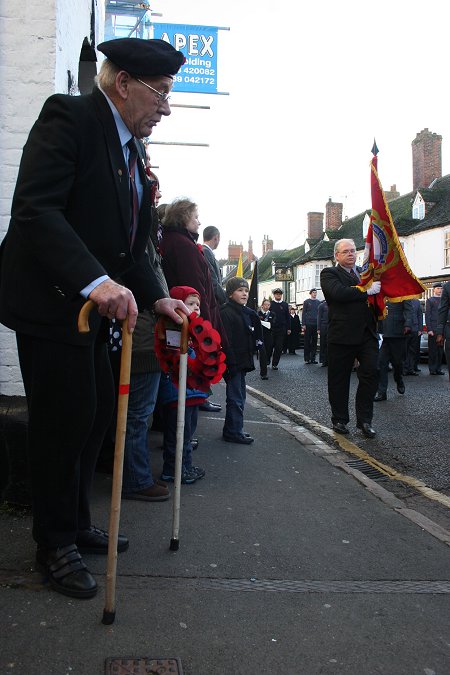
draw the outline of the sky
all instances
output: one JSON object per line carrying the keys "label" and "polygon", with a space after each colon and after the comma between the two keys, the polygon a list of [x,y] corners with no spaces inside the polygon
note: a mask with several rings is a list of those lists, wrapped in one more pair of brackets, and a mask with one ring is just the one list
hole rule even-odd
{"label": "sky", "polygon": [[370,207],[370,160],[374,137],[379,148],[378,169],[383,187],[388,191],[394,183],[402,195],[412,190],[412,141],[424,127],[442,136],[442,175],[450,174],[450,130],[448,70],[448,26],[445,0],[399,2],[388,0],[368,3],[357,0],[323,0],[319,3],[257,0],[153,0],[151,10],[164,16],[152,18],[156,22],[208,25],[230,28],[219,32],[218,55],[218,89],[229,95],[214,95],[174,92],[171,102],[175,104],[209,106],[209,110],[173,107],[171,116],[161,122],[152,135],[152,141],[204,143],[209,147],[156,145],[151,156],[161,183],[164,203],[184,195],[198,203],[201,225],[215,225],[221,230],[221,244],[215,255],[226,258],[229,241],[247,244],[251,236],[255,255],[260,256],[264,234],[274,241],[274,249],[289,249],[301,245],[306,238],[307,212],[324,211],[329,198],[344,205],[344,216],[351,217]]}

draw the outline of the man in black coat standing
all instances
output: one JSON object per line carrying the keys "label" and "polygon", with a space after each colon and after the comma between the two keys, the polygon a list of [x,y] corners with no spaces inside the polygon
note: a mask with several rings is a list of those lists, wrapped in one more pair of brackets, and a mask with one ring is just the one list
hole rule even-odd
{"label": "man in black coat standing", "polygon": [[219,306],[227,301],[226,293],[222,285],[222,278],[221,271],[214,253],[220,242],[220,232],[216,226],[207,226],[203,232],[203,254],[209,266],[211,274],[211,278],[216,299]]}
{"label": "man in black coat standing", "polygon": [[310,298],[308,298],[304,301],[302,313],[302,331],[304,335],[304,358],[305,364],[317,364],[316,356],[318,335],[317,330],[318,309],[321,302],[317,298],[317,289],[313,287],[310,291]]}
{"label": "man in black coat standing", "polygon": [[372,427],[373,401],[377,386],[378,375],[377,370],[378,344],[375,314],[367,301],[369,296],[380,292],[381,286],[380,281],[374,281],[366,293],[356,286],[360,283],[359,273],[356,267],[356,250],[354,240],[342,239],[335,242],[334,253],[336,266],[323,269],[321,273],[321,287],[328,305],[329,314],[328,335],[328,390],[331,407],[333,430],[342,434],[348,434],[350,380],[355,358],[360,363],[357,370],[358,384],[355,402],[357,426],[369,439],[377,434]]}
{"label": "man in black coat standing", "polygon": [[273,290],[273,299],[270,305],[270,311],[275,315],[275,319],[273,327],[273,351],[272,355],[268,355],[269,360],[272,360],[272,370],[278,370],[278,366],[286,336],[290,334],[290,316],[288,304],[282,300],[283,291],[280,287]]}
{"label": "man in black coat standing", "polygon": [[[171,114],[168,100],[173,80],[185,58],[165,41],[125,38],[105,42],[97,47],[107,58],[103,61],[93,93],[85,96],[53,95],[46,101],[25,145],[13,200],[10,227],[3,242],[0,275],[0,321],[16,331],[19,358],[29,412],[28,439],[33,499],[33,536],[37,544],[36,562],[56,591],[75,598],[91,598],[98,588],[79,553],[108,553],[108,532],[92,526],[90,512],[90,493],[97,456],[114,409],[114,389],[106,343],[108,323],[101,318],[127,320],[131,332],[134,328],[139,308],[165,314],[180,323],[175,308],[190,313],[182,301],[169,299],[145,251],[150,233],[152,203],[151,186],[145,171],[146,155],[141,139],[150,135],[163,116]],[[77,327],[77,316],[88,298],[98,310],[91,313],[89,334],[79,334]],[[118,551],[126,550],[129,540],[119,535]]]}
{"label": "man in black coat standing", "polygon": [[392,363],[394,381],[396,382],[398,394],[405,394],[405,387],[403,379],[403,363],[405,355],[406,343],[406,336],[411,332],[412,318],[412,305],[411,301],[404,301],[400,302],[387,302],[386,306],[387,312],[385,319],[379,322],[379,331],[382,335],[382,343],[379,354],[379,380],[377,392],[373,401],[379,402],[387,399],[387,395],[389,364]]}
{"label": "man in black coat standing", "polygon": [[436,337],[438,333],[438,310],[443,289],[442,281],[433,283],[433,295],[426,300],[425,309],[425,322],[427,327],[428,337],[428,364],[430,375],[445,375],[441,367],[443,358],[443,347],[437,342]]}

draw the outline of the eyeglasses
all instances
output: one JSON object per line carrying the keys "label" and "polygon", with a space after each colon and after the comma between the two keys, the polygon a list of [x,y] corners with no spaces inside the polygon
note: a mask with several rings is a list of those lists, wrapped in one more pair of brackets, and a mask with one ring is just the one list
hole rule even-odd
{"label": "eyeglasses", "polygon": [[142,84],[148,88],[158,96],[161,103],[165,103],[169,101],[170,97],[170,93],[164,92],[160,92],[149,85],[140,79],[136,77],[135,79]]}

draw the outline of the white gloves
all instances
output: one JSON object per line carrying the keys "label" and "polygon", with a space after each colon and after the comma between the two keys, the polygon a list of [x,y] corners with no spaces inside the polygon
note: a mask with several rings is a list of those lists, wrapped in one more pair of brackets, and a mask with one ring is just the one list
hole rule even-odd
{"label": "white gloves", "polygon": [[381,289],[381,282],[379,281],[374,281],[371,286],[371,287],[367,289],[367,295],[374,295],[379,293]]}

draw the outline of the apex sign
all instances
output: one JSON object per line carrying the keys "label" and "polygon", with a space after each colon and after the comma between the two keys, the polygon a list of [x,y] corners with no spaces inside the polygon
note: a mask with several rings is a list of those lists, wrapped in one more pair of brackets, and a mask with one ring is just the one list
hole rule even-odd
{"label": "apex sign", "polygon": [[173,47],[184,54],[186,58],[186,62],[174,78],[173,90],[198,93],[217,93],[217,42],[218,28],[216,27],[176,24],[153,24],[154,38],[163,40],[170,43]]}

